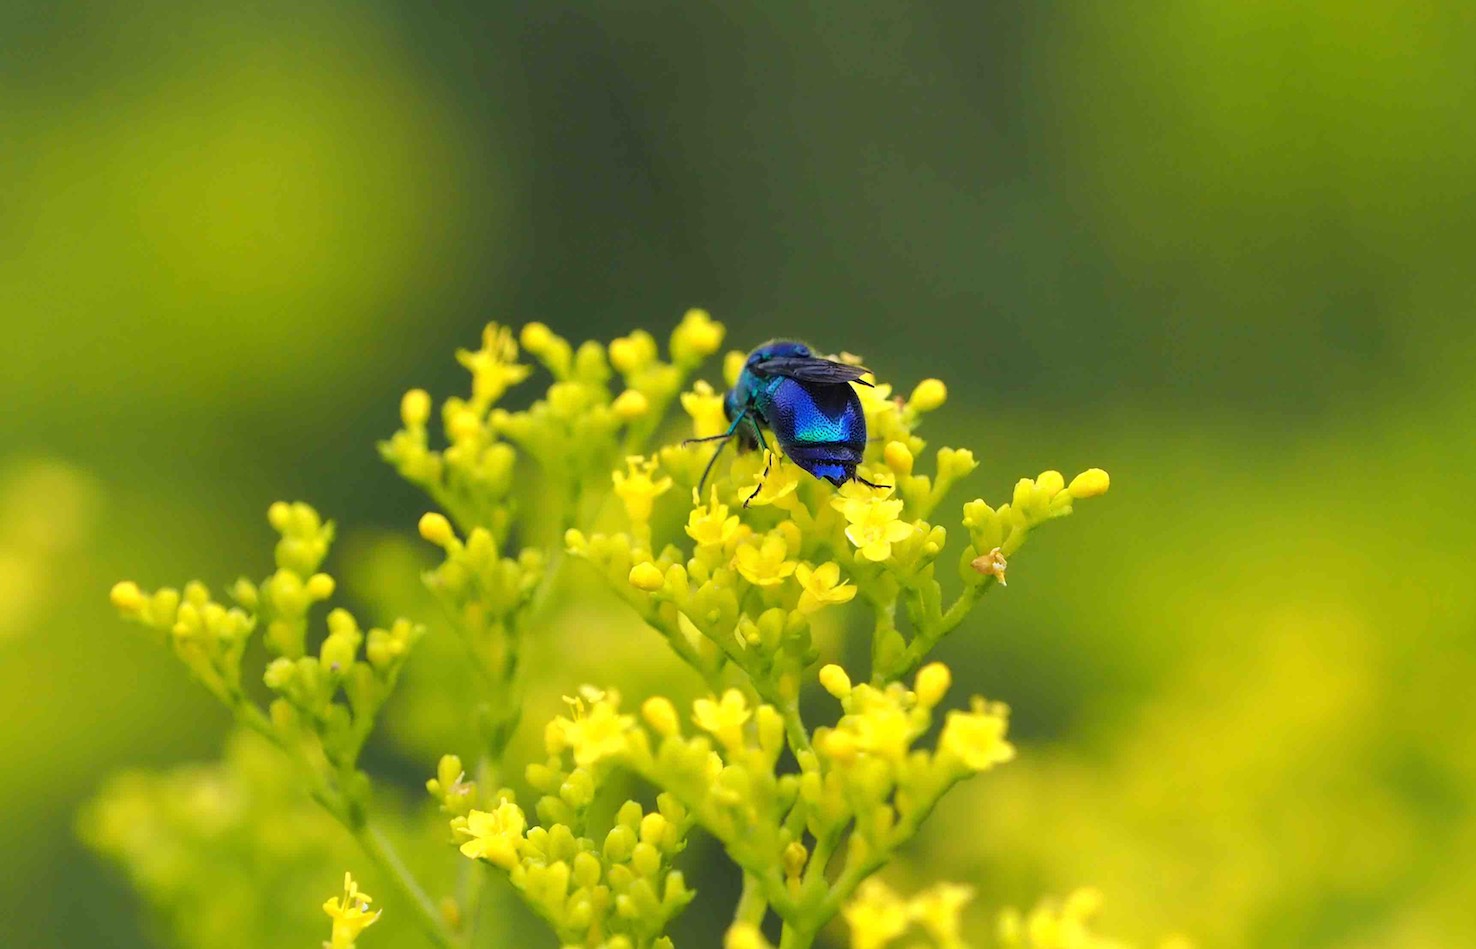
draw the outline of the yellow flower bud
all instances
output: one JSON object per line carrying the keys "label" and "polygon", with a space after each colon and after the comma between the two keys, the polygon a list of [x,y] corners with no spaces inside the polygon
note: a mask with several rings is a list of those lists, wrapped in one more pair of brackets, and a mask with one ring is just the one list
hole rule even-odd
{"label": "yellow flower bud", "polygon": [[823,688],[838,699],[843,699],[850,695],[852,685],[850,679],[842,667],[835,664],[827,664],[819,671],[819,678]]}
{"label": "yellow flower bud", "polygon": [[673,359],[680,364],[693,364],[716,351],[721,346],[724,336],[724,327],[712,319],[704,309],[689,309],[681,322],[673,332],[670,341],[670,347]]}
{"label": "yellow flower bud", "polygon": [[1064,478],[1059,471],[1048,470],[1041,473],[1036,480],[1036,489],[1044,498],[1048,500],[1060,492],[1065,486]]}
{"label": "yellow flower bud", "polygon": [[630,421],[645,415],[649,410],[649,400],[641,391],[626,389],[612,402],[612,408],[617,417],[625,421]]}
{"label": "yellow flower bud", "polygon": [[554,339],[554,335],[547,325],[540,322],[533,322],[525,325],[522,329],[520,335],[520,340],[523,347],[530,352],[537,353],[546,348]]}
{"label": "yellow flower bud", "polygon": [[136,614],[142,610],[145,602],[145,597],[137,584],[131,581],[121,581],[113,586],[110,592],[110,599],[115,608],[125,613]]}
{"label": "yellow flower bud", "polygon": [[771,949],[771,945],[763,936],[757,926],[747,922],[739,922],[732,925],[726,933],[722,949]]}
{"label": "yellow flower bud", "polygon": [[916,675],[914,689],[919,704],[926,708],[932,708],[940,702],[951,685],[951,673],[947,666],[940,662],[933,662],[920,669]]}
{"label": "yellow flower bud", "polygon": [[856,756],[858,750],[856,736],[848,731],[837,729],[826,733],[823,740],[818,743],[821,751],[833,759],[839,761],[848,761]]}
{"label": "yellow flower bud", "polygon": [[1094,497],[1104,494],[1108,491],[1110,484],[1110,479],[1107,472],[1099,468],[1091,468],[1075,476],[1067,489],[1072,496],[1078,499]]}
{"label": "yellow flower bud", "polygon": [[425,540],[444,548],[449,546],[455,542],[455,535],[449,520],[443,515],[437,512],[429,512],[422,516],[418,524],[419,533]]}
{"label": "yellow flower bud", "polygon": [[747,354],[737,350],[727,352],[724,358],[723,374],[726,385],[730,388],[736,385],[746,362]]}
{"label": "yellow flower bud", "polygon": [[411,389],[405,393],[402,399],[400,408],[401,420],[407,428],[419,428],[425,426],[431,411],[431,397],[424,389]]}
{"label": "yellow flower bud", "polygon": [[1012,494],[1011,504],[1015,510],[1022,513],[1028,510],[1034,496],[1035,484],[1032,478],[1022,478],[1017,481]]}
{"label": "yellow flower bud", "polygon": [[807,848],[798,841],[793,841],[784,848],[782,859],[786,875],[791,877],[799,875],[803,870],[809,856]]}
{"label": "yellow flower bud", "polygon": [[629,574],[629,582],[639,589],[651,592],[661,589],[664,583],[664,576],[661,570],[654,564],[648,561],[634,565]]}
{"label": "yellow flower bud", "polygon": [[941,380],[934,378],[930,378],[922,381],[915,387],[909,400],[909,406],[919,412],[929,412],[937,409],[945,403],[947,396],[947,388]]}
{"label": "yellow flower bud", "polygon": [[899,441],[892,441],[887,444],[884,450],[884,459],[888,467],[894,472],[900,476],[906,477],[912,473],[914,462],[914,458],[912,453],[905,444]]}
{"label": "yellow flower bud", "polygon": [[453,412],[447,421],[447,434],[454,441],[462,440],[476,436],[482,430],[481,422],[476,412],[470,409],[464,408]]}
{"label": "yellow flower bud", "polygon": [[306,585],[306,591],[312,599],[321,601],[331,597],[335,589],[335,581],[329,574],[319,573],[310,577]]}
{"label": "yellow flower bud", "polygon": [[291,507],[287,502],[277,501],[270,506],[268,512],[268,520],[272,527],[279,532],[285,532],[291,520]]}
{"label": "yellow flower bud", "polygon": [[612,365],[624,375],[629,375],[646,367],[656,359],[656,342],[645,330],[636,330],[628,336],[612,340],[608,347],[609,358]]}
{"label": "yellow flower bud", "polygon": [[664,736],[669,736],[678,734],[680,730],[680,720],[674,705],[666,698],[662,696],[652,696],[644,702],[641,709],[643,718],[658,733]]}
{"label": "yellow flower bud", "polygon": [[587,851],[582,851],[575,855],[573,863],[573,876],[576,883],[582,887],[591,887],[598,883],[601,873],[600,861],[591,853]]}

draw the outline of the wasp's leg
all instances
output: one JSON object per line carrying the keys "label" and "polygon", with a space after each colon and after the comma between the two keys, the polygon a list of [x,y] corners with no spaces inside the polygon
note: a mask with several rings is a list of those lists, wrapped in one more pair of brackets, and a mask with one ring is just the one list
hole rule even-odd
{"label": "wasp's leg", "polygon": [[762,489],[763,483],[769,473],[774,460],[777,456],[775,452],[768,447],[759,424],[753,423],[752,428],[759,446],[765,453],[765,467],[754,490],[745,500],[743,506],[746,508]]}
{"label": "wasp's leg", "polygon": [[857,475],[854,476],[854,480],[868,487],[876,489],[883,489],[895,486],[876,484]]}
{"label": "wasp's leg", "polygon": [[696,438],[684,439],[681,444],[684,446],[691,444],[703,443],[718,440],[726,440],[731,438],[736,432],[739,426],[747,415],[746,411],[740,413],[736,419],[732,422],[729,429],[724,433],[718,435]]}
{"label": "wasp's leg", "polygon": [[705,442],[722,439],[721,443],[716,450],[705,467],[697,488],[698,494],[701,494],[711,470],[742,422],[747,418],[746,410],[738,415],[731,425],[729,430],[722,435],[691,439],[685,440],[682,445]]}

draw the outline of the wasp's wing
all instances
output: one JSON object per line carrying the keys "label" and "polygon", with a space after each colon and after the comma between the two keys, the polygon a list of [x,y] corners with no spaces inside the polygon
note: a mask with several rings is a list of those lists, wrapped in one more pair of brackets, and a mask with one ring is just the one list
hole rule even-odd
{"label": "wasp's wing", "polygon": [[870,370],[863,367],[812,356],[798,357],[772,357],[752,366],[753,371],[763,375],[784,377],[811,384],[841,384],[853,382],[868,386],[872,385],[860,378]]}

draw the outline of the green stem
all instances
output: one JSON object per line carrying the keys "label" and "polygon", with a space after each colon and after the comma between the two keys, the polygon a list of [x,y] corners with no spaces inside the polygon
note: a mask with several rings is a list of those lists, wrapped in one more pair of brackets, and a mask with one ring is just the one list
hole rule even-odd
{"label": "green stem", "polygon": [[779,705],[785,724],[787,737],[792,751],[797,757],[803,752],[813,753],[813,747],[807,730],[800,715],[797,700],[791,699]]}
{"label": "green stem", "polygon": [[[476,861],[462,861],[462,869],[467,871],[461,903],[464,915],[462,922],[465,940],[468,945],[474,945],[476,932],[481,919],[488,874],[481,872],[482,868]],[[478,788],[484,792],[497,788],[502,765],[500,757],[496,760],[484,754],[476,764],[475,777]]]}
{"label": "green stem", "polygon": [[848,860],[846,866],[819,906],[815,916],[817,926],[823,925],[839,912],[843,904],[861,883],[891,860],[897,849],[914,837],[921,825],[944,795],[963,776],[961,775],[939,786],[937,792],[911,812],[894,827],[885,842],[855,862]]}
{"label": "green stem", "polygon": [[365,820],[357,826],[349,828],[368,857],[390,881],[414,910],[423,929],[435,945],[444,949],[459,949],[461,944],[428,894],[424,891],[381,831]]}
{"label": "green stem", "polygon": [[734,923],[747,922],[757,927],[761,924],[767,912],[768,902],[761,880],[751,873],[745,872],[743,878],[743,886],[734,917]]}
{"label": "green stem", "polygon": [[886,670],[886,679],[893,680],[902,678],[916,669],[941,639],[956,628],[971,611],[985,592],[997,582],[992,576],[979,583],[971,584],[964,589],[937,622],[920,630],[892,668]]}
{"label": "green stem", "polygon": [[809,949],[815,939],[816,931],[810,927],[802,928],[786,922],[781,932],[781,937],[778,949]]}

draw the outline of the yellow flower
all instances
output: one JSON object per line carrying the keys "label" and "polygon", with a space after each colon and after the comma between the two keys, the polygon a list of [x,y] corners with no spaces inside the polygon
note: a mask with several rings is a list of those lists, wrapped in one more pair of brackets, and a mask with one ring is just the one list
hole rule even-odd
{"label": "yellow flower", "polygon": [[763,506],[772,504],[794,493],[799,483],[798,467],[794,465],[785,465],[781,456],[765,450],[765,463],[756,475],[754,485],[744,494],[747,506]]}
{"label": "yellow flower", "polygon": [[694,437],[703,438],[719,435],[727,431],[730,425],[723,408],[724,394],[716,392],[706,381],[697,381],[690,392],[681,393],[680,400],[682,407],[693,420]]}
{"label": "yellow flower", "polygon": [[795,577],[803,589],[798,604],[798,610],[805,614],[813,613],[828,605],[848,603],[856,594],[856,587],[840,582],[840,566],[833,562],[826,562],[813,568],[807,563],[799,563],[795,569]]}
{"label": "yellow flower", "polygon": [[862,557],[876,563],[890,558],[892,545],[910,537],[914,531],[914,525],[898,520],[904,505],[901,500],[886,500],[868,491],[843,490],[841,495],[832,501],[833,506],[840,511],[847,521],[846,536],[858,549]]}
{"label": "yellow flower", "polygon": [[352,949],[360,933],[378,920],[382,911],[369,912],[369,907],[373,900],[369,894],[360,891],[351,874],[346,872],[344,879],[344,892],[341,898],[331,898],[323,904],[323,909],[332,919],[331,940],[324,944],[326,949]]}
{"label": "yellow flower", "polygon": [[508,871],[518,863],[520,846],[527,824],[523,811],[512,801],[503,801],[491,812],[472,809],[465,818],[456,818],[450,823],[454,833],[469,838],[459,847],[462,854],[471,859],[483,859]]}
{"label": "yellow flower", "polygon": [[627,472],[616,471],[612,473],[614,489],[624,503],[628,516],[633,523],[646,523],[650,518],[655,498],[667,491],[673,485],[670,478],[652,478],[658,464],[656,458],[646,459],[639,456],[627,457]]}
{"label": "yellow flower", "polygon": [[892,397],[892,385],[882,383],[875,383],[873,378],[874,385],[870,386],[856,386],[855,389],[863,407],[863,411],[869,421],[880,414],[890,411],[896,411],[897,407]]}
{"label": "yellow flower", "polygon": [[518,347],[510,329],[491,323],[485,328],[482,349],[475,351],[461,350],[457,355],[459,360],[473,375],[473,400],[480,405],[487,406],[497,402],[509,388],[523,381],[531,372],[531,367],[516,363]]}
{"label": "yellow flower", "polygon": [[909,902],[909,914],[933,939],[941,949],[962,949],[965,945],[961,938],[961,912],[974,896],[972,888],[964,885],[949,883],[940,883],[913,897]]}
{"label": "yellow flower", "polygon": [[987,703],[977,695],[972,701],[972,712],[953,711],[948,714],[939,742],[939,749],[958,758],[972,771],[983,771],[997,764],[1010,761],[1015,756],[1015,748],[1006,739],[1008,708],[1001,703]]}
{"label": "yellow flower", "polygon": [[751,583],[758,586],[775,586],[796,571],[796,564],[787,560],[788,546],[783,537],[777,534],[767,534],[759,547],[749,542],[739,547],[734,558],[734,565],[741,575]]}
{"label": "yellow flower", "polygon": [[[557,755],[568,749],[572,750],[575,762],[580,767],[588,767],[605,758],[621,754],[627,749],[630,731],[635,727],[633,717],[618,713],[619,697],[616,692],[605,693],[592,689],[586,689],[582,697],[564,697],[571,710],[570,717],[556,717],[545,729],[545,743],[549,755]],[[585,697],[591,700],[586,708]]]}
{"label": "yellow flower", "polygon": [[851,929],[851,949],[880,949],[906,931],[910,922],[908,907],[888,886],[872,877],[860,885],[854,900],[843,909],[843,916]]}
{"label": "yellow flower", "polygon": [[852,696],[854,713],[844,717],[843,724],[854,736],[856,750],[872,754],[899,764],[905,759],[915,735],[914,724],[901,703],[902,692],[892,689],[882,690],[866,685],[856,686]]}
{"label": "yellow flower", "polygon": [[722,546],[734,535],[739,525],[739,517],[728,515],[729,509],[726,505],[719,503],[716,486],[712,486],[710,503],[704,506],[698,504],[698,496],[694,488],[693,495],[694,508],[690,515],[685,531],[700,546]]}
{"label": "yellow flower", "polygon": [[742,727],[752,715],[741,692],[736,689],[728,689],[719,702],[704,697],[693,702],[693,721],[700,728],[712,734],[726,747],[733,748],[743,745]]}
{"label": "yellow flower", "polygon": [[[1075,891],[1063,901],[1043,900],[1027,916],[1012,908],[1000,914],[998,930],[1003,949],[1123,949],[1127,944],[1095,932],[1091,924],[1100,910],[1103,899],[1100,891],[1086,886]],[[1191,949],[1192,944],[1181,936],[1172,936],[1159,943],[1161,949]]]}

